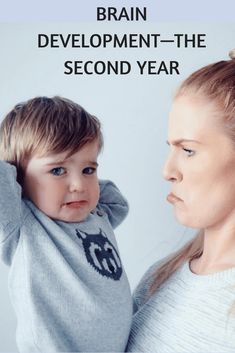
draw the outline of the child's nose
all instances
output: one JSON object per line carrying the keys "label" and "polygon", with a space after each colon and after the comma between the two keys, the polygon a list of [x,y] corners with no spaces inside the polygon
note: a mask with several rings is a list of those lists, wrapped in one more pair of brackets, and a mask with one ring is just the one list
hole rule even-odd
{"label": "child's nose", "polygon": [[81,193],[85,191],[85,184],[81,177],[77,176],[73,176],[70,181],[69,187],[69,191],[72,192],[77,192]]}

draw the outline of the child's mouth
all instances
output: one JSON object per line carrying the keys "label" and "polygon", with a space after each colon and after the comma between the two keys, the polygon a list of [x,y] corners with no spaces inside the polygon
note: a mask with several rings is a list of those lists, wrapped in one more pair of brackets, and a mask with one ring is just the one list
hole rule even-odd
{"label": "child's mouth", "polygon": [[71,208],[80,208],[88,203],[87,202],[86,200],[82,200],[80,201],[75,201],[66,203],[62,206],[65,206]]}

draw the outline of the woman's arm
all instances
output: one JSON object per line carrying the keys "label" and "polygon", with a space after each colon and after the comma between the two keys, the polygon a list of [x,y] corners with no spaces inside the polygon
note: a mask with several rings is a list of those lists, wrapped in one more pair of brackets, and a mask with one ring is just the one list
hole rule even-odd
{"label": "woman's arm", "polygon": [[134,314],[150,299],[151,295],[151,293],[150,288],[154,280],[154,276],[163,263],[165,263],[169,257],[169,254],[168,256],[161,259],[155,262],[145,273],[138,284],[133,293],[133,308]]}

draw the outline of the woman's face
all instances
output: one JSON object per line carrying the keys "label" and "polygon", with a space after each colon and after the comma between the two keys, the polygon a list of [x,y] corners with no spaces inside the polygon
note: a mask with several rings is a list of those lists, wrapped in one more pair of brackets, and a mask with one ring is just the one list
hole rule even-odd
{"label": "woman's face", "polygon": [[164,168],[164,177],[172,183],[172,189],[167,199],[174,205],[176,216],[179,222],[187,226],[198,228],[207,228],[220,226],[232,220],[235,224],[235,147],[232,143],[231,139],[224,132],[215,104],[205,100],[204,98],[187,96],[180,96],[174,101],[169,120],[168,142],[170,147],[170,152]]}

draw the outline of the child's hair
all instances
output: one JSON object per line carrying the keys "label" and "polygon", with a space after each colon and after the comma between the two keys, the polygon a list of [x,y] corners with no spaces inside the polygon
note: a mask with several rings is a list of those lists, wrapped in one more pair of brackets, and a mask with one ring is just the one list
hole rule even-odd
{"label": "child's hair", "polygon": [[[185,95],[197,95],[214,102],[217,108],[220,113],[222,126],[235,145],[235,49],[229,52],[230,60],[217,62],[204,67],[191,74],[180,86],[176,93],[175,98]],[[149,291],[149,295],[152,295],[160,285],[170,277],[185,261],[189,261],[195,258],[200,257],[203,251],[204,235],[203,229],[195,237],[176,253],[175,253],[168,258],[153,275],[151,279],[151,285]]]}
{"label": "child's hair", "polygon": [[49,153],[54,154],[64,152],[68,152],[68,156],[76,152],[88,143],[97,140],[100,151],[103,145],[103,139],[99,120],[73,101],[57,96],[50,98],[42,96],[43,97],[36,97],[25,102],[17,104],[6,116],[2,122],[0,128],[0,159],[8,162],[16,166],[17,170],[18,180],[21,183],[23,179],[24,171],[30,158],[36,154],[42,156]]}

